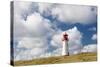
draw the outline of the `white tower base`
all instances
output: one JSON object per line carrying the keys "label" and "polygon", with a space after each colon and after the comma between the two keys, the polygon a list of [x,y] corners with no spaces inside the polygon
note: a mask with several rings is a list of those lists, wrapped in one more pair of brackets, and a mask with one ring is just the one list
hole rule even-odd
{"label": "white tower base", "polygon": [[65,56],[65,55],[69,55],[68,50],[68,42],[67,41],[63,41],[62,51],[62,55]]}

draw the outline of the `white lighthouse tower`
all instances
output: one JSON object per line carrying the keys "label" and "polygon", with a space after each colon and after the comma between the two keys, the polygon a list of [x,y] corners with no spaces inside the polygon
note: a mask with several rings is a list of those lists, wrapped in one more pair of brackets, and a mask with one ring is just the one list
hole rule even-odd
{"label": "white lighthouse tower", "polygon": [[62,41],[63,45],[62,43],[62,55],[64,56],[68,56],[69,55],[68,46],[68,35],[65,31],[63,35]]}

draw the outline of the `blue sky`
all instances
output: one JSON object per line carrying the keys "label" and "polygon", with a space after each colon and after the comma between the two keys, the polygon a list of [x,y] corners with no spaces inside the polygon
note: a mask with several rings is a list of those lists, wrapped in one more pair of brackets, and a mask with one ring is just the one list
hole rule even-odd
{"label": "blue sky", "polygon": [[40,3],[28,2],[24,2],[22,2],[18,1],[14,2],[14,39],[14,45],[15,59],[18,60],[27,60],[35,58],[43,57],[56,56],[61,55],[62,45],[61,37],[64,32],[67,32],[69,36],[69,49],[70,55],[77,54],[81,52],[96,52],[97,38],[97,7],[95,6],[74,5],[59,4],[51,3]]}

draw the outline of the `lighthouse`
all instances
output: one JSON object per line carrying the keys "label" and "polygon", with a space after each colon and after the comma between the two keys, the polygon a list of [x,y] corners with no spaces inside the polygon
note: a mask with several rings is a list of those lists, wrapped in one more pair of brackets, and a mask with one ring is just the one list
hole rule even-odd
{"label": "lighthouse", "polygon": [[65,32],[64,32],[62,40],[62,55],[64,56],[68,56],[69,55],[68,46],[68,34]]}

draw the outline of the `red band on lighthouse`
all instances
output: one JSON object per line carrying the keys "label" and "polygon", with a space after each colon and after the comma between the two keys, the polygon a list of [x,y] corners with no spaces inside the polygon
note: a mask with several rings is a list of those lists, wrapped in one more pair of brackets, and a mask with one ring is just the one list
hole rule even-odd
{"label": "red band on lighthouse", "polygon": [[67,40],[68,42],[68,34],[66,32],[63,34],[63,38],[62,41]]}

